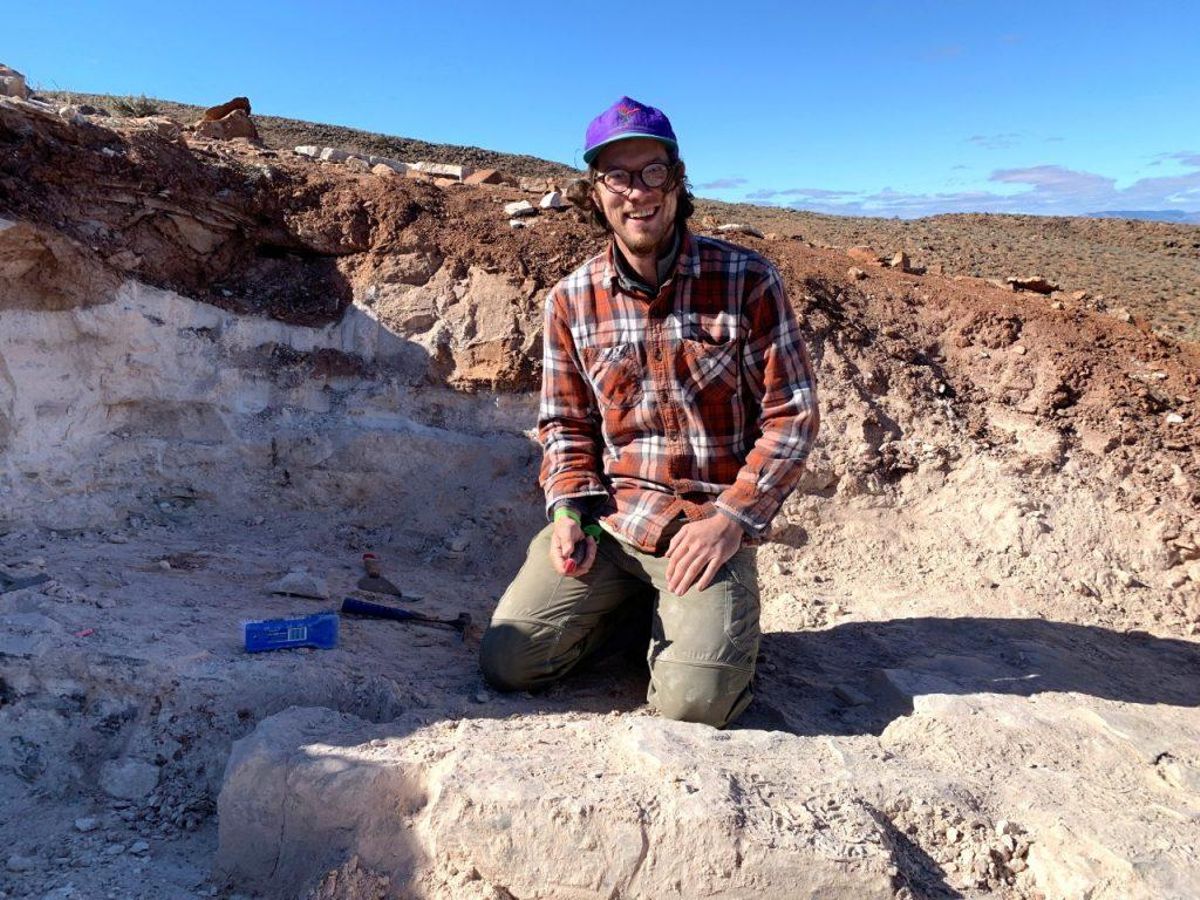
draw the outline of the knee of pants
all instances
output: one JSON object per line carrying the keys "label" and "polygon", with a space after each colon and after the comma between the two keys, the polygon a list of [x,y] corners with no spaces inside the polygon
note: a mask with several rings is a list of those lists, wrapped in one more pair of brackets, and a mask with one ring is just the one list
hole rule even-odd
{"label": "knee of pants", "polygon": [[513,622],[493,623],[483,634],[480,652],[480,667],[485,678],[492,686],[501,691],[528,690],[549,679],[547,640],[555,635],[539,635],[536,628]]}
{"label": "knee of pants", "polygon": [[660,715],[669,719],[706,724],[716,728],[722,728],[731,722],[749,702],[751,672],[734,667],[718,666],[695,666],[659,660],[652,675],[652,695],[653,705]]}

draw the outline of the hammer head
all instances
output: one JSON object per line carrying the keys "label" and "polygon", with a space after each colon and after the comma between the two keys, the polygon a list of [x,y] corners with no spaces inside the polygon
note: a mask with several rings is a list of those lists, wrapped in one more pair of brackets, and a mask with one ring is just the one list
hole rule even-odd
{"label": "hammer head", "polygon": [[474,625],[471,615],[467,613],[460,613],[455,622],[455,627],[461,629],[461,637],[464,644],[469,643],[476,646],[481,643],[483,634],[483,629],[479,626]]}
{"label": "hammer head", "polygon": [[469,613],[461,612],[455,619],[447,623],[460,632],[462,641],[466,642],[470,630],[472,625],[472,618]]}

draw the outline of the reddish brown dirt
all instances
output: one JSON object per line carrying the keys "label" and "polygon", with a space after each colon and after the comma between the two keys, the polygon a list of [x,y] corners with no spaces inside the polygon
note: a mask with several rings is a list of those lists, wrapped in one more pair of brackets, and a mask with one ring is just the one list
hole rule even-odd
{"label": "reddish brown dirt", "polygon": [[[1088,291],[1093,307],[1143,315],[1158,334],[1200,342],[1200,226],[1126,220],[998,214],[949,214],[910,220],[826,215],[784,208],[701,200],[697,210],[722,222],[745,222],[785,237],[801,236],[814,245],[844,248],[864,244],[887,256],[904,249],[917,266],[941,265],[946,273],[985,278],[1042,275],[1066,292]],[[478,168],[493,167],[513,175],[568,180],[579,173],[563,163],[480,148],[447,145],[274,116],[253,117],[265,146],[286,152],[304,143],[408,160],[449,160]],[[111,110],[117,97],[69,92],[48,92],[44,95],[55,103],[86,103]],[[155,99],[151,104],[181,122],[195,121],[204,108]]]}

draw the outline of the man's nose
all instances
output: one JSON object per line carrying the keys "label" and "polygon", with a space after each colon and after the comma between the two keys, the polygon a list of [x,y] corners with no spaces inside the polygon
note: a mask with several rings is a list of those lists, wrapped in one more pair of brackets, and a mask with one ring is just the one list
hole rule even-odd
{"label": "man's nose", "polygon": [[641,180],[640,174],[634,174],[631,178],[631,183],[628,195],[630,198],[647,196],[654,193],[656,189],[650,188]]}

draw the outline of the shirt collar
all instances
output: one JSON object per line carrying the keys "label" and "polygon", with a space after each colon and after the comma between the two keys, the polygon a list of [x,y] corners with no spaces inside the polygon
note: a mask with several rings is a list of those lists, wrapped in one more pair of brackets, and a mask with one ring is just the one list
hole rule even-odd
{"label": "shirt collar", "polygon": [[[685,226],[675,231],[675,242],[671,249],[659,262],[660,286],[667,281],[673,268],[675,276],[699,277],[700,273],[700,257],[694,238]],[[635,289],[652,297],[656,292],[646,285],[619,252],[614,240],[610,240],[604,263],[603,282],[611,288],[617,283],[623,290]]]}

